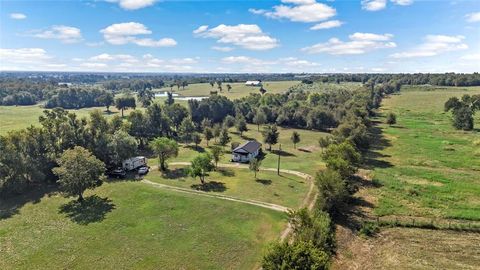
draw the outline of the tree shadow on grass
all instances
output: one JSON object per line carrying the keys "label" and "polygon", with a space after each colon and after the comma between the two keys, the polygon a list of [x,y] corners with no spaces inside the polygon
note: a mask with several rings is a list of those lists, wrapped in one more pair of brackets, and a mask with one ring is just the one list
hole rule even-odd
{"label": "tree shadow on grass", "polygon": [[208,192],[223,192],[227,189],[224,183],[223,182],[211,181],[210,181],[203,184],[195,184],[191,185],[191,188],[197,190]]}
{"label": "tree shadow on grass", "polygon": [[271,152],[277,155],[279,155],[283,157],[296,156],[295,154],[288,152],[287,152],[283,150],[272,150]]}
{"label": "tree shadow on grass", "polygon": [[258,183],[265,185],[271,185],[272,181],[273,180],[265,179],[256,179],[255,181]]}
{"label": "tree shadow on grass", "polygon": [[187,176],[187,170],[189,170],[185,167],[180,168],[168,169],[166,171],[162,172],[162,176],[167,179],[174,179],[183,178]]}
{"label": "tree shadow on grass", "polygon": [[40,202],[45,195],[50,196],[57,193],[58,188],[56,185],[39,185],[31,188],[31,189],[20,194],[0,194],[0,220],[9,218],[19,213],[19,209],[23,207],[26,203],[31,203],[35,204]]}
{"label": "tree shadow on grass", "polygon": [[184,148],[190,149],[197,152],[202,153],[206,152],[205,151],[205,148],[201,147],[202,146],[189,145],[185,145]]}
{"label": "tree shadow on grass", "polygon": [[61,206],[59,212],[60,213],[64,214],[68,217],[74,222],[81,225],[87,225],[96,222],[100,222],[104,220],[107,213],[111,212],[115,207],[111,200],[107,198],[101,198],[95,195],[83,199],[85,200],[82,203],[76,200],[70,202]]}
{"label": "tree shadow on grass", "polygon": [[235,171],[233,169],[227,168],[217,168],[217,172],[219,172],[222,176],[231,177],[235,176]]}
{"label": "tree shadow on grass", "polygon": [[298,148],[296,149],[302,152],[310,153],[313,152],[307,149],[302,148]]}

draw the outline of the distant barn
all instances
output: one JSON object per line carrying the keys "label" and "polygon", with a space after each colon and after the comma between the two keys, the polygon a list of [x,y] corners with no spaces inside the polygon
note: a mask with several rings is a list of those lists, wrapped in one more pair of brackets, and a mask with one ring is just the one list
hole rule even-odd
{"label": "distant barn", "polygon": [[261,81],[246,81],[245,85],[248,86],[262,86],[262,85]]}

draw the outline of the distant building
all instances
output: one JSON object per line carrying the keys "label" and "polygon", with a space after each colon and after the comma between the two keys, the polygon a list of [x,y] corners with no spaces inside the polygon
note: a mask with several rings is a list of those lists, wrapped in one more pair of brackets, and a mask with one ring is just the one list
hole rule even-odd
{"label": "distant building", "polygon": [[261,81],[246,81],[245,85],[248,86],[262,86],[262,85]]}
{"label": "distant building", "polygon": [[235,162],[248,162],[252,159],[258,156],[259,152],[261,148],[261,144],[258,142],[254,140],[250,141],[248,141],[239,146],[232,151],[232,161]]}

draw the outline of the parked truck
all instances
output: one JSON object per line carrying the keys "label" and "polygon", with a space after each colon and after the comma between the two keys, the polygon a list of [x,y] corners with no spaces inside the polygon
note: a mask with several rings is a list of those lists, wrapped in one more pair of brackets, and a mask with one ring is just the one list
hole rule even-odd
{"label": "parked truck", "polygon": [[143,156],[136,156],[138,157],[133,157],[122,162],[122,168],[126,170],[126,171],[130,171],[143,167],[147,166],[147,158],[146,158]]}

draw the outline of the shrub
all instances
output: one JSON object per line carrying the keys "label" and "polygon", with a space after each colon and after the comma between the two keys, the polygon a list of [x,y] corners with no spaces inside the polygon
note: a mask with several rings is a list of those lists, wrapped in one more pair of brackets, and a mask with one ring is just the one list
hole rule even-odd
{"label": "shrub", "polygon": [[281,243],[276,243],[271,245],[266,255],[263,257],[262,268],[266,270],[289,269],[328,269],[329,255],[316,247],[310,242],[295,241],[292,245],[287,242]]}
{"label": "shrub", "polygon": [[388,113],[386,117],[386,122],[388,125],[392,125],[396,124],[397,120],[396,119],[396,115],[393,113]]}
{"label": "shrub", "polygon": [[375,234],[379,232],[379,228],[377,224],[373,222],[366,222],[362,224],[362,226],[359,231],[360,235],[361,235],[369,237],[374,236]]}

